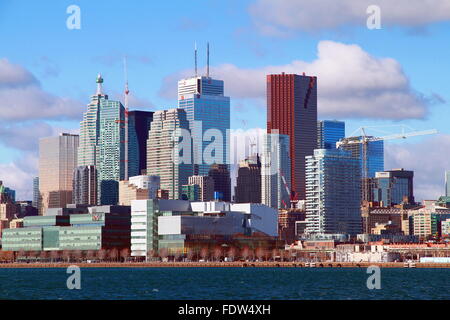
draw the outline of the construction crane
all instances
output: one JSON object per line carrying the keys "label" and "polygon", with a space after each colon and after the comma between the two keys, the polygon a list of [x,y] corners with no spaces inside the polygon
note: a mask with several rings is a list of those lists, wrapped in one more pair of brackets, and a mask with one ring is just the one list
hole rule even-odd
{"label": "construction crane", "polygon": [[290,198],[290,203],[288,206],[283,199],[282,201],[283,205],[287,208],[285,209],[294,208],[294,205],[297,195],[296,191],[295,193],[291,191],[285,177],[283,173],[280,168],[279,173],[280,175],[286,191]]}
{"label": "construction crane", "polygon": [[[369,201],[369,192],[368,169],[368,145],[370,142],[390,140],[399,139],[405,139],[410,137],[427,135],[439,133],[436,129],[433,129],[421,131],[416,131],[408,126],[402,125],[398,125],[396,126],[383,126],[361,127],[352,134],[350,138],[345,138],[336,143],[336,147],[338,148],[344,145],[362,144],[362,182],[363,180],[362,189],[362,196],[363,203]],[[402,133],[391,134],[379,137],[369,136],[366,134],[366,130],[372,128],[379,128],[382,127],[402,127]],[[354,137],[356,132],[362,133],[358,136]]]}

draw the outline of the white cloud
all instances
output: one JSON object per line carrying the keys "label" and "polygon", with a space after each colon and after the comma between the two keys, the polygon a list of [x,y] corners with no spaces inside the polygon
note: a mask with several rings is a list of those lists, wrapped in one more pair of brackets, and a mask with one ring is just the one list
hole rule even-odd
{"label": "white cloud", "polygon": [[450,135],[442,134],[430,136],[417,143],[408,142],[400,144],[393,144],[387,143],[385,149],[385,169],[403,168],[406,170],[413,170],[415,175],[414,180],[414,185],[416,201],[421,201],[425,199],[435,199],[444,194],[444,174],[445,170],[450,170],[450,160],[447,153],[450,149]]}
{"label": "white cloud", "polygon": [[15,190],[16,190],[16,200],[32,200],[32,179],[36,174],[37,170],[30,169],[36,165],[32,163],[37,163],[37,158],[27,154],[28,158],[25,163],[21,162],[0,163],[0,180],[2,180],[5,185]]}
{"label": "white cloud", "polygon": [[0,121],[18,121],[42,119],[80,119],[84,106],[80,103],[68,98],[64,98],[58,97],[47,92],[42,89],[38,80],[26,69],[18,65],[10,63],[7,59],[3,58],[0,61]]}
{"label": "white cloud", "polygon": [[382,26],[403,26],[415,28],[423,27],[431,23],[450,20],[450,2],[445,0],[329,0],[258,0],[248,8],[255,24],[263,34],[275,36],[284,36],[295,30],[310,32],[315,32],[325,30],[330,30],[347,26],[360,26],[365,28],[368,15],[366,11],[369,5],[378,5],[381,10],[381,16]]}
{"label": "white cloud", "polygon": [[[399,62],[391,58],[380,58],[372,56],[357,45],[351,45],[330,41],[321,41],[318,45],[317,59],[311,62],[295,60],[286,65],[274,66],[268,66],[256,69],[245,69],[232,64],[223,64],[211,69],[213,77],[225,80],[225,92],[233,99],[256,99],[264,105],[266,90],[265,83],[267,74],[286,72],[300,74],[304,72],[308,75],[318,76],[318,100],[319,112],[321,116],[348,118],[402,119],[421,119],[427,115],[427,100],[411,88],[409,81]],[[192,75],[192,70],[185,70],[166,77],[160,90],[160,95],[167,98],[174,98],[176,94],[176,86],[179,79]]]}

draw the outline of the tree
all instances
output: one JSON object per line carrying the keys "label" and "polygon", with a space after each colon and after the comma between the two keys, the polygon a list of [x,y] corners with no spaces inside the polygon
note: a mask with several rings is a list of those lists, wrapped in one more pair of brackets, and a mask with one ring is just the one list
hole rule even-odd
{"label": "tree", "polygon": [[109,256],[108,254],[109,258],[113,261],[116,261],[119,256],[119,253],[117,249],[116,248],[112,248],[114,249],[109,250]]}
{"label": "tree", "polygon": [[218,246],[216,246],[213,251],[213,256],[215,260],[215,261],[219,261],[222,255],[222,248]]}
{"label": "tree", "polygon": [[237,251],[235,247],[233,247],[233,246],[229,248],[227,254],[228,258],[232,261],[234,261],[234,260],[236,256]]}
{"label": "tree", "polygon": [[86,259],[89,260],[95,260],[96,255],[96,251],[92,250],[88,250],[86,253]]}
{"label": "tree", "polygon": [[122,248],[120,252],[120,256],[123,260],[123,262],[127,262],[128,259],[130,255],[130,250],[127,248]]}
{"label": "tree", "polygon": [[247,260],[249,258],[250,254],[250,250],[248,246],[246,246],[242,249],[241,254],[242,258],[245,260]]}
{"label": "tree", "polygon": [[56,260],[58,260],[60,255],[58,251],[51,251],[50,254],[51,261],[54,262]]}
{"label": "tree", "polygon": [[272,251],[272,258],[274,262],[276,259],[280,254],[278,249],[274,248]]}
{"label": "tree", "polygon": [[108,252],[104,249],[99,249],[101,250],[98,250],[97,256],[100,261],[104,261],[106,257],[107,253]]}
{"label": "tree", "polygon": [[63,250],[62,255],[63,259],[67,261],[67,262],[71,262],[70,261],[72,257],[72,252],[69,250]]}
{"label": "tree", "polygon": [[189,248],[187,252],[187,258],[189,261],[193,261],[195,256],[195,252],[193,248]]}
{"label": "tree", "polygon": [[42,260],[46,261],[49,257],[49,252],[47,251],[43,251],[45,250],[39,252],[39,257],[42,262]]}
{"label": "tree", "polygon": [[209,255],[209,248],[207,247],[202,247],[200,251],[200,256],[203,260],[208,261]]}
{"label": "tree", "polygon": [[72,255],[76,262],[79,262],[82,257],[83,254],[81,250],[75,250],[74,252],[73,250],[73,255]]}
{"label": "tree", "polygon": [[168,257],[169,253],[167,249],[168,248],[163,248],[159,249],[159,257],[162,259],[160,260],[164,260]]}
{"label": "tree", "polygon": [[256,250],[256,256],[258,259],[259,260],[263,260],[264,256],[265,258],[266,253],[264,248],[260,247],[259,246]]}

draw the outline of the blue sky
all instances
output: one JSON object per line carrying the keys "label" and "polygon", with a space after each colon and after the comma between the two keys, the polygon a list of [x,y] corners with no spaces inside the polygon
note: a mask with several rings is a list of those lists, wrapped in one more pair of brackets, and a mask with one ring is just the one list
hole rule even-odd
{"label": "blue sky", "polygon": [[[25,84],[50,95],[53,102],[67,101],[66,108],[55,105],[55,114],[38,115],[44,106],[31,105],[28,113],[17,115],[0,102],[0,123],[4,128],[0,133],[0,178],[17,189],[23,197],[30,197],[31,181],[23,182],[37,173],[37,145],[39,137],[68,130],[76,130],[90,95],[95,92],[95,76],[100,72],[105,78],[105,91],[113,97],[120,97],[124,81],[122,61],[124,55],[128,56],[129,80],[134,103],[132,107],[158,109],[176,106],[176,79],[189,73],[193,66],[193,48],[195,40],[199,48],[199,66],[204,66],[207,40],[211,43],[211,75],[225,79],[225,92],[232,97],[232,128],[265,128],[265,104],[263,88],[264,70],[271,70],[301,73],[306,70],[296,69],[298,65],[319,73],[319,117],[346,120],[348,135],[361,125],[405,124],[417,129],[437,128],[442,134],[431,137],[415,138],[407,142],[390,142],[386,157],[387,166],[402,166],[422,171],[416,173],[416,185],[421,197],[436,197],[443,188],[443,170],[450,167],[445,159],[450,145],[448,120],[450,116],[448,105],[450,98],[447,72],[450,68],[450,43],[448,36],[450,29],[450,9],[446,0],[433,0],[436,14],[422,7],[422,1],[399,0],[395,6],[384,0],[366,2],[380,5],[382,30],[369,30],[366,26],[365,0],[343,0],[341,7],[330,0],[311,1],[267,0],[237,1],[197,0],[189,1],[89,0],[51,1],[0,0],[0,59],[14,70],[25,70],[35,78]],[[387,83],[393,82],[394,88],[371,76],[369,68],[366,75],[353,71],[351,54],[364,63],[367,54],[376,73],[386,76]],[[81,8],[81,30],[70,30],[66,28],[67,7],[74,4]],[[329,56],[340,50],[339,61],[346,61],[349,69],[332,65],[335,58],[323,59],[317,56],[321,42],[323,54]],[[351,83],[334,93],[329,83],[336,83],[337,87],[347,80]],[[396,103],[402,104],[402,111],[384,112],[396,107]],[[13,134],[22,133],[19,143],[14,142]],[[394,60],[395,64],[381,63],[386,57]],[[408,110],[410,102],[416,105],[416,113]],[[357,87],[361,79],[367,80],[367,86]],[[361,51],[351,50],[351,45],[357,45]],[[4,84],[3,94],[11,93]],[[337,75],[328,71],[335,68],[339,71]],[[352,90],[359,100],[351,99]],[[352,110],[362,109],[355,117]],[[400,8],[402,4],[410,6],[408,10]],[[341,105],[344,110],[332,111]],[[356,13],[350,15],[350,6]],[[23,127],[31,129],[24,134]],[[349,102],[359,105],[349,107]],[[246,95],[246,87],[252,94]]]}

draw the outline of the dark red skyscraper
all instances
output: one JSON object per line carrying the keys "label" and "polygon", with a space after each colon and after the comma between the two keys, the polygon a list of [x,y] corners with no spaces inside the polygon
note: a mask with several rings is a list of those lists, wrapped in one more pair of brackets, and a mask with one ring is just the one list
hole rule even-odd
{"label": "dark red skyscraper", "polygon": [[275,129],[281,134],[289,135],[290,139],[291,177],[291,182],[292,190],[296,195],[296,199],[305,199],[305,156],[312,155],[317,145],[317,77],[312,77],[303,75],[289,74],[267,75],[267,133],[273,133]]}

